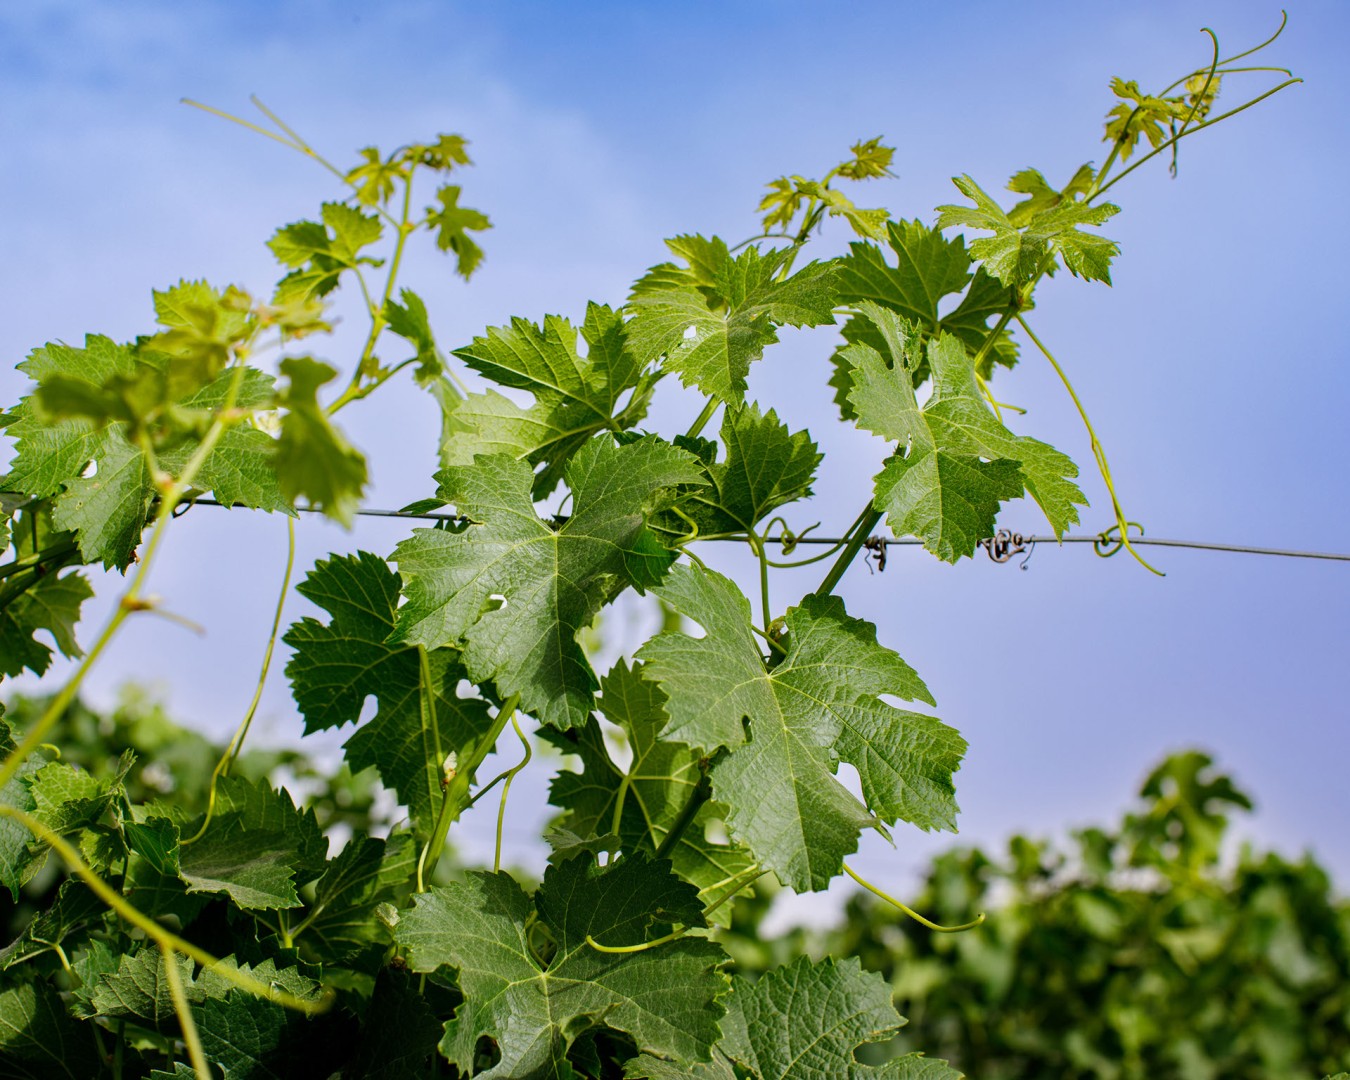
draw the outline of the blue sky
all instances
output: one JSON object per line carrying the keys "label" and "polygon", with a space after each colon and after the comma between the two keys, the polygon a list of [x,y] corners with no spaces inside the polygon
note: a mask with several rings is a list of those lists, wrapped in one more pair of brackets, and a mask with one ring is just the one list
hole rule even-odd
{"label": "blue sky", "polygon": [[[441,344],[451,348],[513,315],[581,314],[588,299],[620,303],[632,278],[663,257],[662,238],[691,230],[739,239],[754,232],[760,185],[783,172],[823,173],[860,137],[887,136],[899,176],[862,192],[897,214],[929,220],[963,171],[992,191],[1027,164],[1063,181],[1082,161],[1103,159],[1100,126],[1115,73],[1157,88],[1209,56],[1199,26],[1213,25],[1228,50],[1263,39],[1279,22],[1278,7],[1261,3],[1035,4],[557,3],[33,3],[0,11],[0,135],[10,150],[3,176],[3,400],[13,401],[25,383],[9,366],[37,344],[96,331],[125,339],[150,328],[150,289],[190,275],[264,291],[277,275],[264,239],[338,193],[325,173],[285,149],[177,103],[186,96],[242,113],[254,92],[340,163],[371,142],[386,147],[452,130],[470,137],[477,166],[463,175],[464,201],[491,214],[485,269],[466,287],[433,251],[412,258],[407,279],[427,299]],[[1347,703],[1350,567],[1230,555],[1157,552],[1165,580],[1086,549],[1041,547],[1024,573],[979,559],[949,568],[916,551],[895,551],[883,577],[856,565],[839,591],[928,680],[943,716],[972,742],[959,782],[963,838],[996,842],[1012,830],[1055,831],[1113,816],[1165,750],[1206,747],[1260,800],[1248,835],[1291,851],[1310,845],[1345,882],[1350,876]],[[1341,3],[1291,3],[1289,30],[1268,56],[1308,81],[1182,147],[1180,177],[1144,168],[1115,189],[1123,211],[1105,230],[1122,245],[1111,289],[1062,277],[1041,287],[1033,325],[1070,370],[1103,439],[1128,513],[1157,535],[1329,550],[1350,550],[1343,463],[1350,458],[1350,377],[1334,253],[1350,223],[1341,193],[1350,80],[1343,62],[1350,12]],[[89,682],[94,698],[107,701],[124,679],[159,682],[177,715],[216,735],[229,731],[247,703],[286,549],[280,519],[197,509],[180,523],[152,583],[169,606],[209,627],[203,640],[151,619],[130,627]],[[833,418],[825,385],[832,330],[787,334],[753,373],[750,393],[820,441],[831,479],[793,521],[843,528],[861,506],[884,448]],[[373,460],[372,506],[396,506],[430,493],[437,417],[411,387],[393,387],[343,414],[348,432]],[[1110,523],[1084,431],[1048,368],[1030,356],[999,393],[1033,410],[1022,428],[1070,453],[1084,469],[1089,532]],[[357,546],[387,554],[406,529],[367,521],[349,533],[308,518],[301,524],[299,565]],[[909,832],[892,849],[870,836],[859,863],[874,879],[903,886],[931,852],[951,840]],[[262,738],[288,740],[300,730],[278,663],[264,699]],[[518,788],[509,820],[524,864],[537,858],[527,841],[546,811],[540,784]],[[654,422],[667,433],[684,429],[698,404],[664,388]],[[319,353],[349,364],[360,319],[356,312]],[[1033,505],[1011,505],[1005,525],[1044,532]],[[780,608],[815,586],[805,574],[781,587]],[[461,842],[480,854],[488,824],[467,822]],[[91,604],[86,638],[104,609]]]}

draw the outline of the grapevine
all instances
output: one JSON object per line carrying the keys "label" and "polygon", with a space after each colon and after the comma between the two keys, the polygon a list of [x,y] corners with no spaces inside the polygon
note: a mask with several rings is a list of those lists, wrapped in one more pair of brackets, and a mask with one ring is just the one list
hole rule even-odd
{"label": "grapevine", "polygon": [[[516,317],[447,352],[436,340],[426,302],[401,279],[408,244],[430,240],[468,280],[482,264],[488,216],[461,203],[469,142],[451,133],[338,167],[260,101],[261,124],[191,102],[318,162],[340,185],[338,197],[268,239],[284,274],[267,296],[186,279],[153,295],[157,330],[124,344],[92,333],[81,346],[43,344],[19,366],[36,386],[3,417],[16,454],[1,484],[11,560],[0,568],[0,672],[45,672],[53,656],[36,632],[81,663],[38,713],[17,727],[0,718],[0,882],[16,902],[57,862],[67,878],[0,957],[0,1061],[16,1075],[225,1076],[774,1077],[846,1075],[939,1079],[960,1074],[917,1050],[879,1066],[858,1064],[854,1049],[891,1038],[902,1022],[885,983],[853,959],[799,960],[753,981],[733,971],[719,936],[762,879],[813,892],[846,875],[932,932],[980,934],[981,912],[943,925],[912,909],[847,864],[865,830],[956,830],[955,780],[966,746],[917,672],[833,593],[881,526],[953,564],[992,542],[1003,503],[1030,497],[1057,539],[1084,522],[1077,464],[1050,444],[1015,430],[1025,419],[994,393],[1031,349],[1054,370],[1082,420],[1111,505],[1103,533],[1145,566],[1086,405],[1034,323],[1037,284],[1058,272],[1108,286],[1117,245],[1100,231],[1120,209],[1103,198],[1129,173],[1187,140],[1299,81],[1287,72],[1222,58],[1214,34],[1212,58],[1155,95],[1117,78],[1101,167],[1084,164],[1060,187],[1027,168],[1006,185],[1021,199],[1008,209],[969,175],[931,226],[864,204],[866,182],[890,175],[894,149],[871,137],[819,178],[790,175],[770,181],[749,240],[681,234],[620,304],[591,302],[580,319]],[[181,513],[202,504],[289,516],[290,552],[252,701],[201,791],[134,799],[133,754],[94,770],[63,761],[59,741],[85,679],[129,619],[173,614],[147,587]],[[401,376],[431,394],[443,414],[440,467],[413,513],[441,515],[384,553],[331,554],[293,587],[316,611],[284,626],[300,508],[349,525],[363,506],[370,469],[342,429],[342,413]],[[747,374],[791,328],[839,326],[828,378],[841,419],[886,441],[871,497],[829,550],[801,557],[795,510],[822,475],[818,444],[748,395]],[[336,842],[338,815],[296,797],[250,760],[245,744],[278,639],[305,734],[349,727],[345,767],[393,792],[406,817]],[[514,778],[543,744],[581,766],[553,777],[549,865],[537,884],[503,870],[502,834]],[[629,592],[656,598],[666,625],[601,675],[583,643],[604,609]],[[339,289],[356,290],[369,325],[357,357],[342,368],[313,355]],[[454,866],[453,832],[466,809],[499,787],[493,870]],[[79,567],[101,564],[129,575],[119,603],[83,653],[74,632],[91,587]],[[698,411],[683,433],[643,427],[663,379],[690,390]],[[727,540],[745,544],[758,565],[752,582],[732,581],[699,553]],[[823,562],[818,586],[785,607],[775,571]],[[1220,86],[1282,73],[1285,77],[1218,113]],[[848,254],[812,257],[828,218],[853,231]],[[479,777],[489,754],[518,752],[518,758],[495,778]],[[841,763],[857,770],[860,796],[839,781]]]}

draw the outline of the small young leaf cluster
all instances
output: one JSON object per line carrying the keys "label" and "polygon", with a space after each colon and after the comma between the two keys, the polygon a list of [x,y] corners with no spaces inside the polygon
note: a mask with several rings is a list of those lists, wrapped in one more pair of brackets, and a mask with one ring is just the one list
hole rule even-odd
{"label": "small young leaf cluster", "polygon": [[[36,388],[2,418],[17,450],[3,488],[15,555],[0,584],[0,671],[43,671],[51,660],[36,631],[76,658],[75,623],[89,587],[72,565],[100,563],[129,573],[126,591],[70,681],[18,728],[0,721],[0,882],[16,902],[58,859],[72,875],[5,953],[0,980],[0,1059],[54,1075],[323,1076],[448,1075],[525,1078],[618,1075],[955,1077],[944,1063],[912,1054],[875,1069],[852,1058],[856,1046],[890,1038],[901,1023],[885,986],[851,961],[798,962],[752,983],[732,973],[715,931],[764,874],[797,891],[828,888],[868,830],[956,830],[954,780],[967,743],[940,718],[895,702],[935,705],[921,677],[834,593],[878,521],[954,563],[992,534],[1002,503],[1029,495],[1061,536],[1087,503],[1065,454],[1008,426],[988,381],[1018,360],[1012,322],[1063,372],[1025,322],[1037,281],[1058,269],[1106,283],[1116,246],[1093,231],[1117,209],[1099,201],[1109,169],[1082,168],[1061,192],[1028,169],[1009,185],[1029,198],[1006,212],[969,177],[955,182],[975,206],[944,206],[934,227],[860,207],[834,184],[886,177],[894,151],[871,139],[818,181],[795,176],[771,183],[762,234],[742,243],[689,234],[667,241],[672,258],[638,277],[623,305],[590,303],[579,327],[560,315],[513,319],[444,354],[423,300],[398,279],[407,241],[425,231],[468,278],[483,260],[473,234],[489,224],[443,176],[469,163],[463,138],[445,135],[340,169],[349,194],[268,241],[284,272],[268,300],[190,280],[154,294],[158,330],[125,344],[92,334],[81,348],[49,343],[20,365]],[[407,816],[383,836],[364,828],[334,845],[333,818],[244,766],[241,750],[258,696],[198,797],[134,797],[135,754],[92,770],[61,758],[51,743],[87,672],[126,620],[158,607],[144,584],[177,512],[197,500],[293,515],[301,505],[350,525],[363,500],[368,464],[333,418],[406,368],[442,409],[439,467],[416,511],[442,517],[383,553],[335,554],[312,567],[295,589],[318,609],[280,634],[291,652],[285,670],[307,733],[354,726],[344,746],[347,769],[392,791]],[[791,328],[831,325],[844,316],[831,379],[843,419],[887,441],[871,495],[816,588],[786,604],[772,594],[770,544],[790,553],[800,535],[783,516],[812,493],[822,462],[815,441],[748,396],[748,373]],[[533,890],[501,870],[501,820],[517,765],[490,781],[478,773],[510,725],[528,757],[540,738],[581,764],[555,776],[551,863]],[[654,594],[672,618],[602,677],[581,642],[601,611],[629,591]],[[340,369],[307,351],[335,291],[357,288],[370,329],[339,393],[324,392]],[[454,823],[500,782],[495,869],[452,877],[444,856]],[[654,388],[669,375],[696,394],[702,410],[683,434],[643,427]],[[700,544],[742,541],[760,563],[754,598],[703,560]],[[847,254],[796,264],[830,215],[857,235]],[[438,203],[418,213],[415,186],[430,174]],[[322,161],[296,133],[268,113],[287,143]],[[993,233],[972,243],[942,233],[957,224]],[[844,763],[858,774],[858,795],[838,778]],[[277,346],[276,376],[256,362]],[[469,392],[457,368],[490,385]]]}

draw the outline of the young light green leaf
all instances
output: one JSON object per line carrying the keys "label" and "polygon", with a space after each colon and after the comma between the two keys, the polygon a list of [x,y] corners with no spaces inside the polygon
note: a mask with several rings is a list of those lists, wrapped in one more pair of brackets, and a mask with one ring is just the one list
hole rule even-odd
{"label": "young light green leaf", "polygon": [[[592,948],[586,937],[610,948],[642,944],[664,934],[675,921],[691,927],[705,925],[695,888],[671,874],[668,864],[631,856],[601,870],[586,856],[549,868],[533,903],[509,875],[470,872],[463,881],[417,896],[415,909],[403,917],[395,933],[415,972],[455,969],[464,1000],[446,1026],[440,1051],[461,1070],[473,1070],[477,1043],[484,1035],[494,1040],[501,1059],[489,1070],[473,1074],[485,1080],[537,1080],[575,1076],[565,1059],[570,1044],[588,1029],[600,1025],[630,1034],[639,1050],[688,1064],[707,1060],[718,1037],[719,995],[726,987],[718,968],[726,956],[718,944],[689,936],[633,953],[605,953]],[[557,950],[547,965],[538,958],[529,940],[532,914],[551,933]]]}
{"label": "young light green leaf", "polygon": [[435,647],[461,644],[469,677],[476,682],[493,679],[501,695],[519,694],[523,710],[561,729],[582,723],[590,710],[597,681],[575,636],[605,604],[630,584],[640,589],[658,582],[674,556],[651,536],[646,518],[673,502],[676,487],[703,483],[694,457],[651,436],[617,448],[607,434],[592,439],[570,460],[565,476],[573,495],[573,514],[558,528],[537,518],[531,494],[533,476],[527,464],[499,455],[476,458],[476,464],[438,472],[438,494],[472,522],[461,531],[418,530],[395,551],[407,599],[391,641]]}
{"label": "young light green leaf", "polygon": [[[53,520],[57,528],[75,533],[83,560],[124,569],[130,562],[144,528],[156,489],[147,458],[129,440],[129,422],[99,424],[87,418],[51,420],[30,396],[11,415],[7,426],[17,445],[10,473],[0,481],[5,490],[54,499]],[[148,371],[159,379],[175,361],[161,353],[139,352],[92,334],[83,349],[54,344],[35,351],[21,368],[42,386],[57,377],[78,378],[93,387],[117,386]],[[202,466],[198,486],[221,485],[220,500],[274,510],[285,505],[265,460],[272,443],[259,431],[242,427],[229,430]],[[170,400],[164,380],[146,408],[174,429],[174,439],[159,452],[159,466],[172,474],[183,467],[196,450],[214,411],[223,405],[236,376],[233,368],[182,399]],[[258,370],[244,369],[234,405],[247,410],[272,404],[272,379]]]}
{"label": "young light green leaf", "polygon": [[894,1009],[890,985],[878,974],[863,971],[857,958],[838,961],[828,957],[816,964],[804,956],[785,966],[770,971],[755,982],[736,976],[723,1027],[724,1037],[718,1048],[761,1080],[817,1080],[820,1076],[848,1080],[961,1080],[961,1074],[943,1062],[911,1054],[878,1066],[858,1063],[854,1051],[864,1044],[889,1041],[906,1021]]}
{"label": "young light green leaf", "polygon": [[475,455],[501,453],[539,467],[534,484],[534,496],[541,499],[554,489],[572,455],[597,432],[626,430],[645,416],[652,385],[628,342],[622,316],[608,307],[590,303],[580,333],[587,346],[584,358],[577,351],[577,331],[567,319],[547,315],[542,328],[519,317],[508,326],[495,328],[454,353],[469,366],[499,384],[531,393],[535,401],[528,409],[493,391],[470,395],[454,405],[452,416],[458,430],[441,446],[442,466],[472,465]]}
{"label": "young light green leaf", "polygon": [[1031,281],[1044,269],[1043,264],[1049,252],[1057,251],[1071,272],[1088,280],[1101,280],[1110,285],[1109,262],[1118,251],[1118,244],[1099,235],[1084,233],[1077,226],[1102,224],[1120,210],[1113,204],[1090,206],[1084,201],[1071,201],[1031,215],[1024,229],[1019,229],[1001,207],[968,176],[953,178],[954,186],[974,202],[975,206],[939,205],[938,230],[961,224],[994,233],[971,243],[970,254],[981,261],[987,271],[1006,285],[1017,286]]}
{"label": "young light green leaf", "polygon": [[285,669],[308,733],[357,722],[366,696],[373,694],[379,707],[374,717],[352,734],[344,747],[353,772],[373,765],[409,811],[419,835],[428,835],[441,801],[440,776],[444,753],[465,746],[489,728],[488,705],[477,697],[460,697],[456,688],[466,674],[455,649],[437,648],[428,654],[438,732],[427,730],[422,717],[420,664],[415,646],[387,643],[395,625],[401,579],[382,559],[364,551],[352,556],[335,556],[320,561],[296,590],[332,616],[327,625],[307,616],[290,627],[282,639],[294,652]]}
{"label": "young light green leaf", "polygon": [[279,228],[268,243],[276,258],[293,271],[278,283],[273,302],[281,305],[323,297],[337,287],[342,273],[363,264],[378,265],[380,261],[361,254],[362,250],[381,239],[382,229],[379,218],[341,203],[324,203],[321,208],[322,222],[302,221]]}
{"label": "young light green leaf", "polygon": [[887,339],[890,363],[868,345],[850,346],[855,386],[850,398],[858,415],[859,426],[897,442],[905,454],[890,461],[876,479],[876,503],[897,535],[918,535],[930,551],[949,562],[973,553],[977,540],[992,535],[1000,501],[1020,496],[1024,488],[1039,503],[1057,536],[1079,520],[1076,506],[1086,504],[1086,498],[1072,480],[1078,469],[1066,456],[1040,441],[1011,433],[994,415],[976,386],[966,349],[949,334],[928,343],[927,354],[934,378],[933,394],[921,409],[917,404],[911,375],[919,350],[917,330],[885,309],[866,303],[860,307]]}
{"label": "young light green leaf", "polygon": [[333,379],[337,373],[330,365],[309,357],[288,357],[281,361],[280,370],[290,383],[278,396],[278,402],[288,410],[282,421],[281,435],[276,444],[274,463],[279,486],[284,498],[293,501],[303,495],[314,506],[344,525],[350,526],[368,479],[365,459],[334,426],[317,400],[317,389]]}
{"label": "young light green leaf", "polygon": [[492,228],[488,216],[479,211],[457,205],[462,189],[457,185],[444,185],[436,192],[441,207],[429,206],[426,210],[426,226],[436,232],[436,243],[441,250],[453,253],[456,258],[456,271],[467,280],[480,265],[484,256],[483,250],[468,232],[483,231]]}
{"label": "young light green leaf", "polygon": [[142,347],[173,358],[167,366],[166,396],[169,401],[179,400],[207,386],[220,375],[232,358],[234,349],[252,337],[258,322],[251,312],[251,297],[233,285],[219,291],[204,281],[183,281],[170,289],[153,293],[157,321],[167,329],[144,341]]}
{"label": "young light green leaf", "polygon": [[782,251],[763,254],[751,246],[733,258],[722,239],[684,236],[666,242],[673,252],[687,261],[686,268],[668,262],[652,268],[633,288],[627,309],[634,315],[627,331],[643,363],[663,357],[663,368],[678,373],[685,386],[696,385],[701,392],[730,404],[740,404],[744,398],[749,364],[761,357],[764,347],[777,341],[776,327],[832,324],[836,296],[833,263],[811,263],[783,281],[776,278],[788,254]]}

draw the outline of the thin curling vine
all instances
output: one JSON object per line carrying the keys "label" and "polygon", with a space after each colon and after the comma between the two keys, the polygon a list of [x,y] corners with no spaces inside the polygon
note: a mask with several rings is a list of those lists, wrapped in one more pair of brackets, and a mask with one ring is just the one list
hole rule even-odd
{"label": "thin curling vine", "polygon": [[[767,1075],[789,1036],[835,1054],[810,1066],[826,1076],[857,1048],[836,1036],[842,1017],[792,1006],[793,994],[864,1002],[873,1033],[899,1025],[887,988],[853,962],[800,960],[753,983],[730,972],[720,930],[764,875],[795,891],[823,890],[844,874],[935,932],[977,932],[983,917],[941,926],[860,876],[850,863],[866,831],[956,830],[955,775],[967,747],[917,672],[835,593],[880,523],[954,564],[994,533],[1003,503],[1029,496],[1061,537],[1087,504],[1067,454],[1007,425],[1035,415],[996,396],[1028,341],[1053,366],[1083,420],[1116,520],[1100,537],[1130,548],[1126,516],[1086,407],[1028,317],[1039,281],[1059,271],[1108,285],[1117,246],[1098,231],[1119,209],[1101,196],[1146,160],[1276,93],[1294,78],[1217,114],[1219,89],[1263,68],[1222,59],[1214,35],[1210,61],[1154,96],[1117,79],[1103,166],[1082,165],[1060,190],[1029,168],[1008,184],[1022,199],[1007,210],[967,175],[932,227],[853,200],[854,187],[892,176],[893,149],[871,137],[818,179],[792,174],[772,181],[749,240],[679,235],[623,301],[591,302],[579,317],[514,318],[447,352],[437,343],[427,305],[404,281],[408,245],[426,233],[466,280],[481,264],[486,215],[460,205],[467,142],[449,134],[337,166],[259,101],[262,124],[197,105],[318,162],[339,184],[339,196],[267,241],[283,272],[267,299],[190,280],[153,294],[158,331],[122,345],[100,336],[38,348],[21,367],[37,387],[5,416],[17,454],[1,485],[13,558],[0,569],[0,670],[43,672],[51,658],[35,631],[76,657],[75,623],[90,589],[77,565],[135,568],[121,601],[72,676],[23,733],[0,721],[0,883],[17,899],[53,852],[72,874],[0,957],[0,1033],[49,1019],[66,1074],[126,1078],[167,1070],[370,1075],[375,1048],[427,1076]],[[88,773],[37,751],[61,742],[83,680],[136,613],[161,608],[147,581],[182,507],[205,503],[288,514],[290,552],[262,664],[240,726],[198,791],[170,785],[135,798],[131,756]],[[350,525],[364,498],[368,464],[335,419],[407,369],[441,408],[441,440],[426,450],[424,512],[445,513],[383,554],[361,551],[319,559],[294,589],[313,609],[282,632],[300,506]],[[869,499],[837,545],[813,557],[789,557],[811,530],[795,517],[823,469],[816,440],[749,396],[748,374],[792,328],[834,326],[841,339],[825,369],[842,419],[887,441]],[[290,652],[285,671],[306,735],[345,728],[343,785],[372,775],[400,806],[394,823],[345,813],[353,790],[307,804],[247,765],[243,751],[278,636]],[[508,797],[539,742],[568,761],[551,778],[550,862],[527,886],[501,868]],[[600,613],[628,592],[655,597],[666,618],[650,639],[617,641],[625,658],[600,674],[589,649]],[[342,365],[311,355],[345,287],[368,322],[359,351]],[[499,787],[491,872],[458,866],[471,807]],[[655,388],[670,375],[692,392],[683,433],[644,427]],[[710,542],[742,541],[757,564],[747,583],[720,573]],[[820,586],[785,606],[781,570],[826,562]],[[957,1076],[914,1054],[888,1065],[895,1075]],[[827,249],[831,219],[854,233],[846,254]],[[485,782],[478,775],[498,750],[512,763]],[[856,793],[838,779],[841,762],[857,772]]]}

